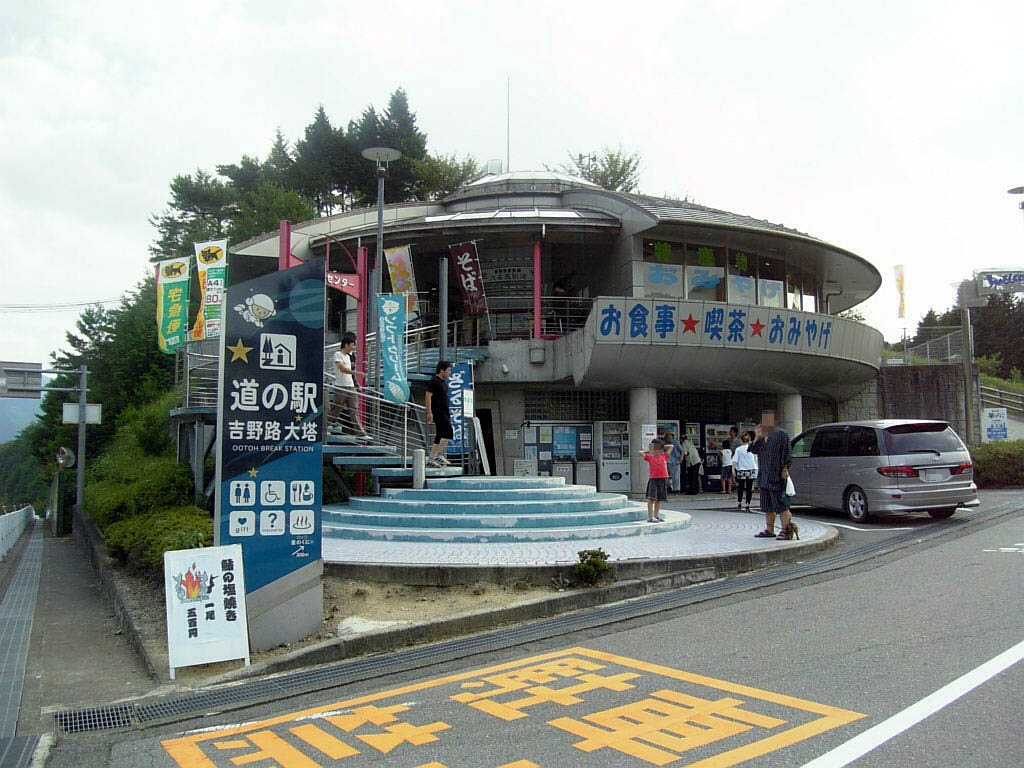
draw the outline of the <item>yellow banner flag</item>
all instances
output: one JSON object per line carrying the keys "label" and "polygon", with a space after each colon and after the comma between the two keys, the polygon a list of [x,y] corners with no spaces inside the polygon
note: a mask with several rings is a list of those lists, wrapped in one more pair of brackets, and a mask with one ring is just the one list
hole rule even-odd
{"label": "yellow banner flag", "polygon": [[905,274],[903,265],[896,265],[894,269],[896,285],[899,297],[898,318],[902,319],[905,318]]}

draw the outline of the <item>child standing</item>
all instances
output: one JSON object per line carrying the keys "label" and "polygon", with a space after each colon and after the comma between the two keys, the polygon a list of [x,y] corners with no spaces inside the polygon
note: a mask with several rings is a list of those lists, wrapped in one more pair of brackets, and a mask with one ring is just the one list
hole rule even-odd
{"label": "child standing", "polygon": [[646,493],[648,516],[648,522],[664,522],[664,518],[660,516],[660,502],[667,500],[667,485],[668,475],[667,461],[674,448],[670,444],[667,448],[659,438],[651,441],[649,449],[640,453],[649,466],[649,480]]}
{"label": "child standing", "polygon": [[721,494],[732,494],[733,467],[732,469],[733,460],[732,442],[729,440],[725,440],[722,445],[721,456]]}

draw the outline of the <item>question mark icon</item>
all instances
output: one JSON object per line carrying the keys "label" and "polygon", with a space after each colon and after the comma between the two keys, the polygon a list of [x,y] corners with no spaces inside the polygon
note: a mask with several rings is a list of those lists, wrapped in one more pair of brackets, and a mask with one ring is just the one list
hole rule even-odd
{"label": "question mark icon", "polygon": [[270,523],[271,527],[276,527],[276,523],[278,515],[278,512],[269,512]]}

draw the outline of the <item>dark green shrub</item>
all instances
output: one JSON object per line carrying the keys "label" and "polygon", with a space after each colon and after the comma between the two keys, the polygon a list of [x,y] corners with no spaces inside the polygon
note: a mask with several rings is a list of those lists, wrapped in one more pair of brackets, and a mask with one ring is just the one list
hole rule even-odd
{"label": "dark green shrub", "polygon": [[579,585],[590,586],[597,585],[610,575],[611,567],[608,561],[609,555],[601,548],[592,550],[578,551],[579,562],[573,566],[574,579]]}
{"label": "dark green shrub", "polygon": [[[102,531],[111,524],[135,515],[147,513],[153,510],[187,505],[193,499],[193,485],[189,468],[175,463],[173,458],[132,457],[124,456],[124,463],[115,474],[120,476],[106,478],[89,483],[85,490],[86,509]],[[103,460],[110,464],[109,451]]]}
{"label": "dark green shrub", "polygon": [[108,553],[124,565],[156,575],[163,571],[163,552],[211,545],[213,540],[213,522],[208,512],[192,505],[160,509],[154,512],[132,516],[112,524],[106,530],[106,544]]}
{"label": "dark green shrub", "polygon": [[1015,486],[1024,486],[1024,440],[985,443],[970,449],[974,466],[974,476],[979,488],[997,488]]}

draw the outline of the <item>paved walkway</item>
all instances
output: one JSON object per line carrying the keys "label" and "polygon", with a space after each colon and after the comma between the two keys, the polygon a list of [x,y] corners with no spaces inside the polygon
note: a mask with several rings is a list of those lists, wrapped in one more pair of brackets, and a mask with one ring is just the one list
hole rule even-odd
{"label": "paved walkway", "polygon": [[[713,494],[704,494],[693,498],[674,499],[662,505],[663,510],[684,512],[692,516],[692,525],[680,531],[633,537],[544,542],[488,543],[484,544],[466,543],[361,541],[324,537],[323,556],[329,562],[396,564],[439,564],[522,565],[576,563],[581,549],[602,547],[613,560],[652,559],[705,556],[771,549],[789,544],[771,539],[756,539],[753,535],[763,529],[764,521],[761,515],[735,512],[735,497]],[[797,517],[801,541],[814,541],[826,537],[829,531],[824,525]]]}
{"label": "paved walkway", "polygon": [[107,599],[99,592],[96,575],[84,551],[69,537],[56,539],[47,532],[45,520],[33,520],[0,572],[0,768],[19,768],[27,764],[40,735],[52,729],[49,713],[54,709],[99,704],[145,692],[153,687],[136,653],[122,633]]}

